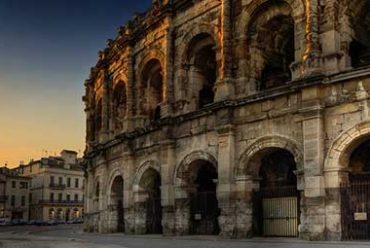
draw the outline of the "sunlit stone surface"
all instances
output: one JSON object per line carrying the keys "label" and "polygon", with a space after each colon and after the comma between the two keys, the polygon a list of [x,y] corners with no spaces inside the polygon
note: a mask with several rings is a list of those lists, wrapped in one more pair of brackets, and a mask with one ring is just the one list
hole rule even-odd
{"label": "sunlit stone surface", "polygon": [[[356,152],[370,136],[369,100],[370,80],[370,8],[367,0],[342,1],[294,0],[268,1],[232,0],[175,0],[171,1],[154,1],[148,12],[134,16],[131,22],[120,28],[116,39],[108,41],[107,48],[99,53],[99,59],[86,82],[86,104],[87,126],[85,164],[87,171],[85,230],[93,232],[160,233],[167,235],[207,234],[233,238],[261,236],[298,236],[303,239],[316,240],[338,240],[343,238],[344,229],[342,219],[340,185],[349,181],[349,172],[355,167],[358,174],[370,169],[363,152]],[[270,199],[276,197],[281,203],[272,203],[271,207],[275,212],[269,218],[262,214]],[[287,204],[295,204],[286,216],[282,214]],[[275,228],[267,218],[282,222]]]}

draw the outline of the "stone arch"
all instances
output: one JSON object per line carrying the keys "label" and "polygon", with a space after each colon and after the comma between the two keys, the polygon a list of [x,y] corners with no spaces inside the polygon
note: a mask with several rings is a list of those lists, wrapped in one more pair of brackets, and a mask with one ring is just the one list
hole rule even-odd
{"label": "stone arch", "polygon": [[284,149],[290,152],[293,156],[297,165],[297,170],[303,170],[303,154],[302,149],[299,143],[287,137],[274,135],[275,136],[270,136],[262,137],[258,139],[250,145],[240,157],[239,160],[238,165],[235,171],[235,179],[251,176],[249,172],[257,168],[251,168],[250,162],[253,157],[260,152],[266,149],[271,148],[277,148]]}
{"label": "stone arch", "polygon": [[192,25],[191,29],[187,30],[186,34],[182,40],[182,44],[180,47],[180,54],[181,58],[180,62],[183,64],[187,62],[188,51],[189,51],[191,45],[191,41],[197,36],[201,34],[206,34],[212,37],[216,45],[216,50],[220,52],[220,44],[218,26],[207,23],[197,23],[193,25]]}
{"label": "stone arch", "polygon": [[123,120],[127,115],[128,105],[127,107],[128,91],[127,84],[125,81],[119,80],[121,81],[116,82],[114,86],[113,87],[112,97],[111,101],[113,116],[113,128],[118,130],[122,129],[123,125]]}
{"label": "stone arch", "polygon": [[[215,91],[214,86],[217,81],[221,66],[220,55],[221,51],[220,44],[220,37],[218,27],[208,23],[197,23],[191,27],[192,29],[186,31],[186,33],[181,40],[181,42],[177,48],[177,54],[180,59],[176,61],[179,73],[177,73],[179,82],[175,87],[179,87],[178,93],[190,107],[186,107],[187,110],[193,111],[202,106],[213,102],[214,100]],[[201,60],[193,58],[202,56]],[[202,63],[197,63],[194,61],[202,61]],[[198,95],[202,93],[202,97]]]}
{"label": "stone arch", "polygon": [[265,89],[283,85],[292,80],[292,72],[290,68],[291,64],[296,61],[295,50],[295,35],[297,32],[295,29],[295,21],[293,16],[294,12],[291,6],[286,1],[270,1],[264,3],[253,12],[245,32],[247,33],[245,42],[247,57],[249,57],[249,69],[251,78],[256,81],[255,89],[260,90],[265,90]]}
{"label": "stone arch", "polygon": [[[108,178],[108,193],[109,199],[112,192],[111,191],[111,190],[113,183],[116,177],[121,176],[124,181],[125,179],[124,174],[122,169],[116,168],[118,169],[114,169],[110,174]],[[110,199],[108,200],[110,201]]]}
{"label": "stone arch", "polygon": [[194,161],[201,160],[208,162],[214,166],[217,170],[218,166],[217,160],[214,156],[207,152],[203,151],[195,151],[185,156],[178,165],[175,170],[174,179],[174,184],[177,185],[181,185],[183,181],[187,178],[188,175],[190,170],[190,166]]}
{"label": "stone arch", "polygon": [[[349,166],[352,153],[366,140],[370,140],[370,121],[366,121],[357,124],[343,132],[331,143],[326,155],[324,166],[325,187],[333,192],[340,194],[340,190],[344,185],[344,187],[348,186],[349,181],[349,176],[351,169]],[[328,210],[326,227],[329,233],[331,233],[336,236],[341,237],[342,224],[344,220],[341,207],[342,203],[340,197],[331,197],[327,199],[326,208]],[[339,228],[339,234],[338,231],[338,226]],[[336,194],[332,195],[336,196]]]}
{"label": "stone arch", "polygon": [[138,64],[137,73],[138,85],[137,83],[138,100],[138,110],[139,114],[145,115],[149,116],[151,120],[155,120],[160,119],[161,115],[161,107],[163,103],[167,101],[167,93],[165,62],[165,56],[160,50],[154,49],[155,50],[150,50]]}
{"label": "stone arch", "polygon": [[121,71],[119,73],[113,74],[112,79],[113,83],[113,87],[118,83],[121,81],[126,82],[128,82],[128,79],[127,72]]}
{"label": "stone arch", "polygon": [[142,79],[142,71],[143,71],[145,66],[147,65],[149,61],[154,60],[158,60],[160,63],[161,67],[162,67],[164,72],[166,58],[164,53],[161,50],[157,49],[151,49],[144,53],[142,57],[139,56],[139,61],[137,62],[135,70],[137,75],[137,81],[140,85],[140,83]]}
{"label": "stone arch", "polygon": [[158,161],[153,160],[149,160],[144,162],[138,167],[138,168],[135,174],[134,180],[133,183],[133,190],[136,191],[138,190],[140,181],[143,175],[148,169],[152,169],[156,171],[160,174],[161,170],[160,171],[160,166],[158,162]]}
{"label": "stone arch", "polygon": [[331,173],[337,173],[343,171],[348,171],[348,166],[350,157],[352,153],[357,147],[357,146],[370,137],[370,121],[367,121],[357,124],[353,127],[341,133],[331,144],[326,157],[324,165],[324,168],[326,180],[326,187],[338,187],[343,179],[338,176],[337,181],[327,180],[332,176]]}
{"label": "stone arch", "polygon": [[348,52],[351,59],[351,66],[354,68],[358,68],[364,66],[370,65],[370,27],[370,2],[366,0],[356,0],[354,1],[347,2],[345,6],[341,6],[345,8],[345,14],[349,15],[348,20],[350,34],[347,38],[349,43]]}
{"label": "stone arch", "polygon": [[[240,29],[238,30],[241,34],[246,32],[244,31],[248,30],[248,28],[252,19],[258,11],[259,11],[265,7],[265,5],[269,4],[273,0],[254,0],[249,4],[245,10],[246,13],[242,16],[241,21],[240,20],[241,25],[239,25]],[[287,3],[290,6],[293,11],[292,12],[292,16],[295,22],[295,24],[302,22],[303,19],[304,21],[305,12],[306,6],[305,8],[305,3],[301,0],[283,0],[279,2]]]}

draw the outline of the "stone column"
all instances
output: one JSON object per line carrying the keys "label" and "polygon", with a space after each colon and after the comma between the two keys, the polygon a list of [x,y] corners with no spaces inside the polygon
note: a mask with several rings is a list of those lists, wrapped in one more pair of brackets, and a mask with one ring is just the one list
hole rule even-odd
{"label": "stone column", "polygon": [[255,191],[259,191],[259,179],[255,179],[249,176],[239,176],[236,180],[235,191],[234,189],[233,197],[235,204],[235,216],[236,216],[235,220],[234,237],[239,238],[248,238],[253,237],[253,195]]}
{"label": "stone column", "polygon": [[175,234],[175,202],[173,173],[176,162],[176,154],[175,150],[176,146],[175,141],[171,140],[167,140],[161,144],[162,148],[161,153],[162,162],[161,167],[161,180],[162,184],[161,189],[162,221],[163,235],[171,235]]}
{"label": "stone column", "polygon": [[126,154],[128,153],[124,154],[125,157],[124,162],[125,160],[124,169],[124,195],[123,199],[124,217],[124,221],[125,233],[126,233],[130,234],[135,233],[135,210],[133,192],[132,186],[135,173],[135,160],[133,155],[131,154]]}
{"label": "stone column", "polygon": [[225,100],[234,96],[234,90],[235,92],[234,85],[232,79],[232,68],[233,64],[232,55],[232,40],[231,7],[231,0],[222,0],[222,7],[221,5],[222,10],[221,19],[222,30],[221,53],[221,62],[220,60],[221,65],[219,71],[219,76],[215,86],[216,90],[215,95],[215,101]]}
{"label": "stone column", "polygon": [[321,57],[320,48],[319,25],[319,4],[318,0],[306,0],[305,2],[306,12],[305,10],[306,16],[306,28],[305,26],[306,33],[306,39],[305,50],[303,56],[303,62],[304,72],[302,76],[306,76],[314,74],[320,73],[320,55]]}
{"label": "stone column", "polygon": [[235,204],[232,199],[231,194],[233,190],[233,167],[235,159],[235,139],[233,127],[232,125],[224,125],[217,128],[218,134],[218,177],[217,196],[219,207],[221,211],[219,217],[220,235],[226,237],[231,237],[234,235],[235,221],[236,221]]}
{"label": "stone column", "polygon": [[109,92],[111,85],[111,78],[109,74],[108,69],[105,69],[104,76],[103,88],[102,107],[102,126],[100,134],[100,142],[104,141],[108,138],[109,132],[109,128],[110,108],[110,92]]}
{"label": "stone column", "polygon": [[301,238],[309,240],[321,240],[325,239],[325,185],[323,171],[324,156],[325,149],[324,144],[325,134],[324,130],[323,109],[320,103],[319,98],[320,89],[316,87],[312,87],[303,90],[302,95],[302,107],[300,111],[302,115],[303,143],[304,151],[304,192],[301,199],[301,222],[299,230]]}
{"label": "stone column", "polygon": [[132,119],[134,115],[135,111],[135,105],[134,98],[135,100],[134,93],[134,67],[133,69],[134,64],[133,47],[129,44],[128,48],[127,77],[127,86],[126,90],[127,94],[127,107],[126,118],[128,123],[127,124],[127,131],[132,131],[134,128],[133,121]]}
{"label": "stone column", "polygon": [[137,192],[134,192],[134,204],[133,204],[135,219],[134,217],[135,225],[135,234],[145,234],[147,229],[146,228],[146,222],[147,218],[146,213],[147,209],[146,208],[146,200],[148,196],[145,192],[140,191],[140,189],[133,189]]}
{"label": "stone column", "polygon": [[172,110],[172,103],[173,105],[175,100],[174,97],[174,31],[172,25],[173,22],[171,17],[167,19],[169,27],[168,26],[166,37],[166,61],[165,76],[166,76],[164,84],[165,84],[165,91],[166,89],[164,103],[161,108],[161,115],[162,117],[166,117],[171,114]]}
{"label": "stone column", "polygon": [[[85,197],[85,201],[84,205],[85,213],[84,230],[88,232],[90,232],[94,231],[94,224],[95,224],[93,220],[94,215],[93,214],[94,210],[93,209],[93,172],[89,171],[86,178],[86,185],[87,185],[84,191]],[[91,168],[85,168],[88,170]]]}
{"label": "stone column", "polygon": [[174,222],[175,220],[174,226],[174,230],[176,235],[186,235],[190,234],[190,229],[191,225],[190,220],[191,219],[190,212],[190,192],[195,192],[196,188],[194,187],[182,185],[178,185],[174,187],[175,197]]}
{"label": "stone column", "polygon": [[[322,42],[322,62],[326,73],[336,73],[342,71],[351,67],[351,59],[349,55],[349,50],[350,42],[347,40],[351,40],[351,31],[349,27],[349,22],[348,17],[343,13],[339,13],[339,1],[335,0],[327,0],[323,6],[323,25],[320,27],[321,31],[320,38],[325,42]],[[344,36],[346,41],[347,42],[342,42]]]}

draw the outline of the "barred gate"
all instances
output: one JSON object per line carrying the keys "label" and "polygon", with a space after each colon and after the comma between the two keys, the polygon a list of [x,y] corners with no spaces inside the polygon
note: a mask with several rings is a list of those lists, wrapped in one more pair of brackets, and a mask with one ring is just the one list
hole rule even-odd
{"label": "barred gate", "polygon": [[365,240],[370,238],[370,173],[362,174],[355,175],[351,174],[349,177],[349,184],[341,184],[341,209],[342,239],[345,240]]}
{"label": "barred gate", "polygon": [[162,232],[162,223],[161,225],[162,219],[162,215],[161,198],[155,197],[148,197],[148,198],[145,203],[146,213],[146,232],[149,234],[161,234]]}
{"label": "barred gate", "polygon": [[254,204],[254,232],[262,236],[281,237],[298,237],[299,213],[299,194],[295,186],[284,186],[286,187],[272,188],[267,188],[255,193]]}
{"label": "barred gate", "polygon": [[215,235],[219,233],[218,217],[220,213],[218,206],[218,204],[216,192],[199,192],[201,193],[196,193],[191,196],[190,216],[191,220],[190,231],[191,234],[206,235]]}

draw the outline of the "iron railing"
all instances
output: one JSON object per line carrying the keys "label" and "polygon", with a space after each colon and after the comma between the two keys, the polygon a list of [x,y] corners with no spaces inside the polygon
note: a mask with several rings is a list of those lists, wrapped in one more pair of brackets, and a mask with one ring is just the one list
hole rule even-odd
{"label": "iron railing", "polygon": [[67,187],[65,186],[67,185],[63,184],[50,183],[49,186],[51,189],[58,190],[63,190]]}

